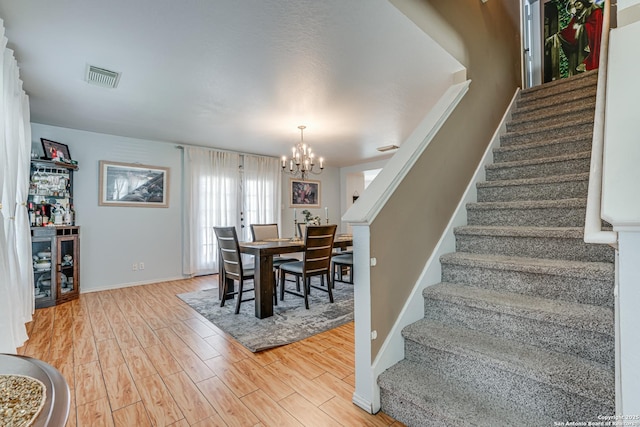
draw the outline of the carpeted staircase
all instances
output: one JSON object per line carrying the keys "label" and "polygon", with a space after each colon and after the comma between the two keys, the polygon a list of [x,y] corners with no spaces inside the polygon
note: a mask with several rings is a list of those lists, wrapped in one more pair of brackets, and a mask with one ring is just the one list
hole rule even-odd
{"label": "carpeted staircase", "polygon": [[494,151],[494,163],[486,168],[486,181],[477,185],[477,203],[467,204],[468,225],[455,228],[456,252],[441,257],[442,282],[424,290],[425,318],[404,328],[405,359],[379,376],[382,411],[410,426],[551,426],[555,423],[598,421],[598,415],[614,415],[614,314],[613,309],[614,251],[610,246],[584,244],[583,237],[597,73],[591,72],[523,91],[498,149]]}

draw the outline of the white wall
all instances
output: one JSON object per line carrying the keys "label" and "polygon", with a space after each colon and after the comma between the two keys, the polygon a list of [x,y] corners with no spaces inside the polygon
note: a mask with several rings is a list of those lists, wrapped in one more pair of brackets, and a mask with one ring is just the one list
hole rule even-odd
{"label": "white wall", "polygon": [[[358,174],[368,170],[381,169],[388,161],[391,156],[390,156],[382,160],[379,160],[342,168],[340,170],[340,218],[353,204],[353,194],[356,189],[361,197],[364,190],[364,176],[362,176],[362,182],[358,182],[350,178],[354,174]],[[340,222],[341,230],[344,232],[348,232],[349,228],[348,224],[344,222]]]}
{"label": "white wall", "polygon": [[[41,150],[40,138],[51,139],[68,145],[73,159],[78,161],[79,169],[74,175],[74,202],[77,218],[76,224],[81,226],[80,243],[80,284],[82,292],[93,291],[130,285],[181,278],[181,151],[175,148],[175,144],[128,138],[49,126],[32,123],[33,148]],[[98,160],[107,160],[170,167],[169,208],[110,207],[98,206]],[[133,262],[144,262],[145,270],[132,271]]]}
{"label": "white wall", "polygon": [[620,28],[629,24],[640,21],[640,0],[617,0],[617,26]]}
{"label": "white wall", "polygon": [[636,76],[640,67],[640,56],[631,52],[637,52],[640,35],[640,21],[621,28],[613,29],[610,35],[610,43],[607,94],[606,121],[602,210],[603,218],[613,225],[621,226],[628,225],[640,225],[640,197],[638,197],[638,184],[640,180],[640,145],[638,141],[640,130],[637,101],[640,97],[640,82]]}
{"label": "white wall", "polygon": [[[640,341],[638,332],[640,297],[638,284],[640,277],[640,201],[638,194],[638,184],[640,180],[640,145],[637,138],[640,133],[637,100],[640,96],[640,82],[637,77],[637,71],[640,66],[640,59],[637,54],[637,44],[640,39],[640,22],[636,20],[610,32],[605,139],[603,170],[602,217],[611,224],[618,233],[619,248],[617,272],[619,333],[618,337],[619,359],[617,363],[617,389],[616,402],[618,415],[630,415],[637,416],[640,412]],[[619,7],[635,5],[634,9],[640,9],[638,0],[619,2]]]}

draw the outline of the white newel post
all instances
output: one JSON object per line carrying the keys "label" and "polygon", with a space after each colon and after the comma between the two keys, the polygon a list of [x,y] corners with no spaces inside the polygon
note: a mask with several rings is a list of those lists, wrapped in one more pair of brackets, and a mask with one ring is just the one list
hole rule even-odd
{"label": "white newel post", "polygon": [[379,412],[380,406],[379,390],[376,383],[376,379],[372,368],[371,345],[372,334],[371,325],[371,302],[370,279],[371,267],[370,244],[370,229],[368,224],[360,224],[354,223],[352,228],[354,243],[354,310],[355,332],[355,390],[352,398],[353,403],[370,413]]}

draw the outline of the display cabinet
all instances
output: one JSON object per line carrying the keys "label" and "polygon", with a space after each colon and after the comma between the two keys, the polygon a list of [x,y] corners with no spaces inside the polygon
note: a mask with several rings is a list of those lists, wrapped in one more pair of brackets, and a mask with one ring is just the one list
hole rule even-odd
{"label": "display cabinet", "polygon": [[32,248],[34,267],[35,307],[40,308],[48,307],[74,299],[79,296],[79,256],[80,252],[79,243],[79,227],[75,226],[61,227],[32,227],[31,231],[32,237]]}
{"label": "display cabinet", "polygon": [[48,307],[77,298],[79,294],[79,227],[75,226],[75,212],[73,208],[73,172],[77,169],[77,165],[45,160],[32,160],[28,204],[31,226],[32,249],[36,308]]}

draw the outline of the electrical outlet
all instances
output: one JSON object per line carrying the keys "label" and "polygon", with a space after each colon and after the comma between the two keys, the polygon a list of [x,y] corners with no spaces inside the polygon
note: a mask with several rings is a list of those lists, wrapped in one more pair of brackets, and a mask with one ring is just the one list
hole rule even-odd
{"label": "electrical outlet", "polygon": [[140,270],[144,270],[145,268],[144,262],[139,262],[139,264],[138,269]]}
{"label": "electrical outlet", "polygon": [[137,271],[138,269],[138,265],[137,263],[133,263],[132,266],[132,271]]}

